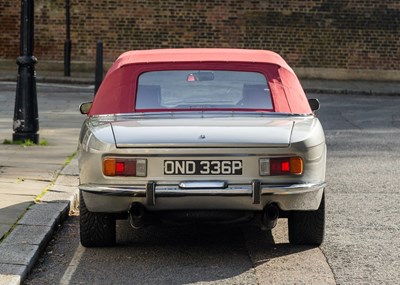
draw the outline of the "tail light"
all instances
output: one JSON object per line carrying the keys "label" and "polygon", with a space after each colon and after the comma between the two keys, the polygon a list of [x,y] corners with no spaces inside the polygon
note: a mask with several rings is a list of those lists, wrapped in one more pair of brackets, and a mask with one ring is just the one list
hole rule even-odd
{"label": "tail light", "polygon": [[260,176],[265,176],[286,175],[301,175],[303,172],[303,160],[299,157],[285,157],[283,158],[263,158],[259,160],[259,168]]}
{"label": "tail light", "polygon": [[119,158],[113,158],[107,157],[103,159],[103,171],[104,175],[109,176],[130,176],[145,177],[147,174],[147,161],[144,159]]}

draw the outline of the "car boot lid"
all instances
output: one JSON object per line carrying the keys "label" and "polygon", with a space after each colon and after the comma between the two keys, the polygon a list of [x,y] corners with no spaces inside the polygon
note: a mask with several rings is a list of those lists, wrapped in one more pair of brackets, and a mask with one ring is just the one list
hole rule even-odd
{"label": "car boot lid", "polygon": [[111,122],[112,128],[117,148],[146,147],[227,147],[231,146],[236,147],[288,147],[294,123],[294,120],[273,120],[265,118],[251,119],[227,118],[220,119],[210,118],[205,118],[201,119],[183,119],[153,120],[132,120]]}

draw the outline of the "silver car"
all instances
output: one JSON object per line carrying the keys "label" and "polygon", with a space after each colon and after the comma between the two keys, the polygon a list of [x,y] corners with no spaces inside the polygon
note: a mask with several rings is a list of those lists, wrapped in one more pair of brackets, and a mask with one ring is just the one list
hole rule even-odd
{"label": "silver car", "polygon": [[135,230],[153,223],[247,223],[271,230],[280,218],[288,218],[289,241],[293,244],[321,245],[324,235],[324,198],[326,159],[326,147],[323,129],[314,113],[319,107],[318,99],[307,99],[295,73],[280,56],[270,51],[230,49],[166,49],[162,50],[132,51],[122,54],[109,70],[93,101],[81,105],[81,112],[88,115],[83,125],[79,139],[80,203],[80,236],[82,245],[87,247],[115,245],[115,231],[116,219],[128,219]]}

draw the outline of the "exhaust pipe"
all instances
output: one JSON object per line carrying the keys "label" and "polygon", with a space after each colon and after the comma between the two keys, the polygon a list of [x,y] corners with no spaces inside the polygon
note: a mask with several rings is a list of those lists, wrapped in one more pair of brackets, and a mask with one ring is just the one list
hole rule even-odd
{"label": "exhaust pipe", "polygon": [[279,217],[279,208],[274,204],[268,204],[264,209],[262,219],[264,226],[269,230],[273,229],[276,225]]}
{"label": "exhaust pipe", "polygon": [[129,216],[129,221],[131,226],[135,229],[139,229],[143,227],[144,227],[145,223],[144,221],[145,213],[145,207],[140,203],[136,203],[138,202],[134,203],[133,203],[129,211],[130,215]]}

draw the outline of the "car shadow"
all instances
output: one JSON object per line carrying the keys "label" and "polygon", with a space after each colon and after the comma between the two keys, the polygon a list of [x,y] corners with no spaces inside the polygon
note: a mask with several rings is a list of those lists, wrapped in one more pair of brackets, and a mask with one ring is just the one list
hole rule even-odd
{"label": "car shadow", "polygon": [[[95,252],[106,259],[114,256],[129,262],[124,264],[127,274],[132,278],[141,278],[141,284],[184,284],[202,282],[212,282],[224,280],[238,284],[256,278],[253,269],[274,259],[290,255],[310,249],[312,247],[305,247],[293,246],[287,243],[281,243],[277,244],[271,231],[263,231],[254,227],[247,227],[220,225],[157,226],[153,226],[138,230],[131,230],[125,221],[117,223],[117,247],[108,248],[86,249]],[[107,264],[106,275],[110,276],[115,272],[121,273],[118,263],[114,263],[112,257]],[[93,266],[86,262],[84,266]]]}
{"label": "car shadow", "polygon": [[287,235],[287,224],[279,220],[277,228],[272,230],[264,231],[259,228],[253,227],[248,227],[243,229],[243,233],[249,254],[255,267],[265,264],[282,257],[298,254],[316,248],[312,246],[302,246],[290,244]]}
{"label": "car shadow", "polygon": [[[126,221],[117,221],[117,245],[112,247],[84,248],[80,245],[79,236],[79,216],[71,216],[62,226],[43,253],[25,284],[57,284],[68,279],[68,284],[192,284],[201,283],[258,284],[261,273],[261,279],[270,280],[269,274],[275,274],[279,269],[283,258],[284,266],[299,270],[299,257],[302,262],[310,260],[308,267],[313,273],[320,266],[306,253],[311,247],[302,247],[289,245],[284,236],[286,232],[285,224],[278,222],[278,226],[272,231],[262,231],[255,227],[194,225],[184,226],[152,226],[137,230],[131,229]],[[283,274],[287,274],[287,270],[282,270]]]}

